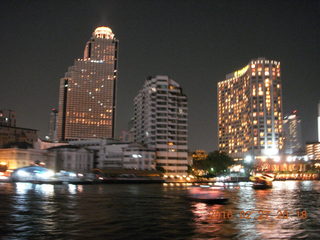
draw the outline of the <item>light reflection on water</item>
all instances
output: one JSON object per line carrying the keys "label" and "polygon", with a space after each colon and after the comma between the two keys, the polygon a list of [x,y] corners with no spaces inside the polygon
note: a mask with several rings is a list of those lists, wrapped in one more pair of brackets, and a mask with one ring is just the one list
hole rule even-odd
{"label": "light reflection on water", "polygon": [[[213,205],[191,201],[187,197],[189,186],[147,184],[135,185],[116,184],[102,185],[53,185],[45,184],[41,185],[26,183],[0,183],[0,199],[3,206],[0,210],[0,235],[7,239],[152,239],[307,239],[319,239],[320,233],[320,225],[319,221],[320,213],[320,182],[310,181],[285,181],[283,182],[274,182],[273,189],[263,190],[253,190],[250,183],[229,184],[223,189],[225,196],[229,198],[229,203],[225,205]],[[232,211],[233,219],[218,219],[213,217],[213,212],[226,211]],[[270,211],[270,219],[257,219],[259,210]],[[240,219],[240,211],[252,211],[251,219]],[[287,210],[289,214],[287,219],[277,219],[279,211]],[[307,219],[300,219],[297,215],[297,211],[307,210],[308,215]]]}

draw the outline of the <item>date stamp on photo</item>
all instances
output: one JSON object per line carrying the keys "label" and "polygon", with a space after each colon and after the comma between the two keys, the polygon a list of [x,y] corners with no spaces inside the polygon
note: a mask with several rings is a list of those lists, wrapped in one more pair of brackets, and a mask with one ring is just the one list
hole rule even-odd
{"label": "date stamp on photo", "polygon": [[307,211],[305,210],[290,211],[286,210],[249,210],[237,212],[235,212],[232,210],[215,210],[210,212],[210,217],[211,219],[222,220],[226,220],[238,218],[248,220],[250,219],[259,220],[284,219],[294,218],[293,217],[301,219],[307,219],[308,217]]}

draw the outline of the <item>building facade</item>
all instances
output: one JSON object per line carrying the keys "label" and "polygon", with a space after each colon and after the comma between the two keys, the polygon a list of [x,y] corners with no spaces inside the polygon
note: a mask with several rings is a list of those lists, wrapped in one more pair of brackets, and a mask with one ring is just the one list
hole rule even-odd
{"label": "building facade", "polygon": [[6,165],[6,168],[12,170],[23,167],[34,165],[41,165],[47,168],[54,170],[56,169],[55,153],[50,152],[46,150],[34,149],[30,149],[8,148],[2,148],[4,149],[0,149],[0,160],[1,164]]}
{"label": "building facade", "polygon": [[123,143],[119,142],[121,143],[116,143],[105,145],[102,151],[99,153],[98,166],[100,169],[121,168],[125,169],[146,170],[155,170],[156,166],[155,161],[155,151],[136,143]]}
{"label": "building facade", "polygon": [[93,152],[86,148],[69,145],[64,145],[66,146],[61,146],[53,147],[48,149],[49,152],[55,153],[56,157],[56,165],[55,170],[58,171],[68,171],[80,173],[86,173],[90,172],[93,168],[94,156]]}
{"label": "building facade", "polygon": [[7,126],[0,126],[0,147],[4,147],[9,144],[16,143],[26,143],[32,145],[36,142],[38,137],[37,132],[37,130],[33,129],[24,128]]}
{"label": "building facade", "polygon": [[70,67],[64,77],[60,81],[58,124],[58,139],[63,141],[72,140],[96,138],[114,138],[116,99],[117,68],[118,56],[118,41],[115,37],[111,29],[107,27],[97,27],[93,33],[91,38],[86,44],[83,58],[75,60],[74,65]]}
{"label": "building facade", "polygon": [[296,154],[302,151],[304,151],[302,141],[301,125],[301,121],[298,115],[296,110],[289,115],[284,117],[283,123],[284,137],[284,152],[287,154]]}
{"label": "building facade", "polygon": [[91,140],[70,141],[71,146],[72,145],[84,147],[91,150],[95,152],[95,167],[101,169],[124,169],[147,170],[153,170],[156,168],[155,161],[155,150],[146,147],[140,144],[136,143],[126,142],[122,142],[110,139],[93,139]]}
{"label": "building facade", "polygon": [[0,110],[0,126],[16,127],[16,115],[14,111],[13,110],[9,110],[5,109],[6,110]]}
{"label": "building facade", "polygon": [[259,58],[251,61],[245,66],[239,70],[226,75],[226,79],[218,83],[218,134],[219,150],[226,152],[237,160],[245,159],[249,161],[262,157],[273,157],[277,158],[283,147],[282,124],[282,90],[281,81],[280,62],[263,58]]}
{"label": "building facade", "polygon": [[140,143],[156,150],[156,158],[157,166],[162,167],[167,173],[186,174],[188,162],[188,132],[187,128],[188,124],[188,113],[187,98],[179,84],[167,76],[156,76],[154,77],[149,77],[145,82],[142,88],[134,100],[134,141]]}
{"label": "building facade", "polygon": [[320,160],[320,142],[311,142],[306,144],[306,153],[308,157],[308,159],[315,160]]}

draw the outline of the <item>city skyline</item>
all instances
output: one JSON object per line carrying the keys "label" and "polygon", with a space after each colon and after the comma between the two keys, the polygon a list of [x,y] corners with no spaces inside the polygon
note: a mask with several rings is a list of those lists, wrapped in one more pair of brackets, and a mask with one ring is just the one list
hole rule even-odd
{"label": "city skyline", "polygon": [[[208,150],[217,149],[216,83],[222,79],[226,73],[237,69],[249,60],[260,56],[281,61],[282,69],[284,115],[297,108],[301,115],[304,142],[316,140],[317,130],[316,121],[318,96],[315,90],[320,87],[316,77],[320,74],[317,66],[319,51],[315,44],[319,39],[319,33],[314,30],[319,21],[317,17],[317,3],[312,1],[301,5],[296,1],[285,1],[277,3],[276,7],[270,3],[255,3],[250,1],[219,3],[210,3],[206,1],[198,5],[191,1],[177,4],[164,1],[145,2],[132,4],[124,1],[120,3],[109,1],[108,4],[99,2],[99,8],[91,6],[85,14],[73,13],[71,21],[64,11],[71,7],[80,10],[88,9],[86,2],[80,2],[77,7],[67,2],[64,10],[56,14],[55,7],[48,3],[32,3],[24,10],[24,5],[4,4],[4,9],[11,9],[18,14],[4,14],[4,18],[11,22],[9,26],[3,25],[4,33],[3,38],[6,60],[2,66],[3,77],[1,95],[1,108],[11,108],[17,113],[18,125],[38,129],[42,137],[48,133],[50,109],[57,106],[58,87],[57,81],[65,70],[79,54],[89,34],[99,25],[106,25],[111,27],[121,41],[119,86],[117,135],[125,128],[133,113],[132,100],[144,78],[149,75],[158,74],[170,75],[180,83],[189,97],[189,142],[190,149],[202,148]],[[258,10],[260,15],[253,23],[247,15]],[[222,13],[229,7],[234,10],[231,15]],[[161,20],[154,18],[148,22],[149,15],[162,16]],[[22,16],[29,16],[33,10],[32,17],[25,21],[21,21]],[[57,17],[66,24],[62,26],[55,23]],[[48,14],[43,15],[43,9],[51,9]],[[17,71],[9,65],[20,67],[21,71]],[[169,13],[161,10],[171,6]],[[273,9],[272,19],[267,12]],[[137,13],[129,12],[132,8],[136,9]],[[106,13],[109,17],[101,22]],[[92,17],[92,12],[98,13],[96,17]],[[44,22],[33,26],[36,21]],[[120,11],[124,5],[129,8]],[[36,45],[39,51],[33,51]],[[198,35],[202,42],[200,46]],[[18,16],[17,20],[11,17]]]}

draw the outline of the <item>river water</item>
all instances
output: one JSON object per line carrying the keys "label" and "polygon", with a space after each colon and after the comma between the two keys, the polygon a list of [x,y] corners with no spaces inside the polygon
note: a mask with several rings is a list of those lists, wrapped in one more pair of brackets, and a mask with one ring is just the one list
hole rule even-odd
{"label": "river water", "polygon": [[[224,193],[229,199],[229,203],[224,205],[215,205],[191,201],[187,196],[190,186],[183,186],[155,184],[61,185],[41,185],[25,183],[0,183],[0,239],[109,239],[124,239],[128,240],[153,239],[278,239],[320,239],[320,181],[285,181],[283,182],[274,182],[274,188],[267,190],[253,190],[250,183],[228,184],[225,188]],[[229,214],[225,219],[223,214],[226,210]]]}

